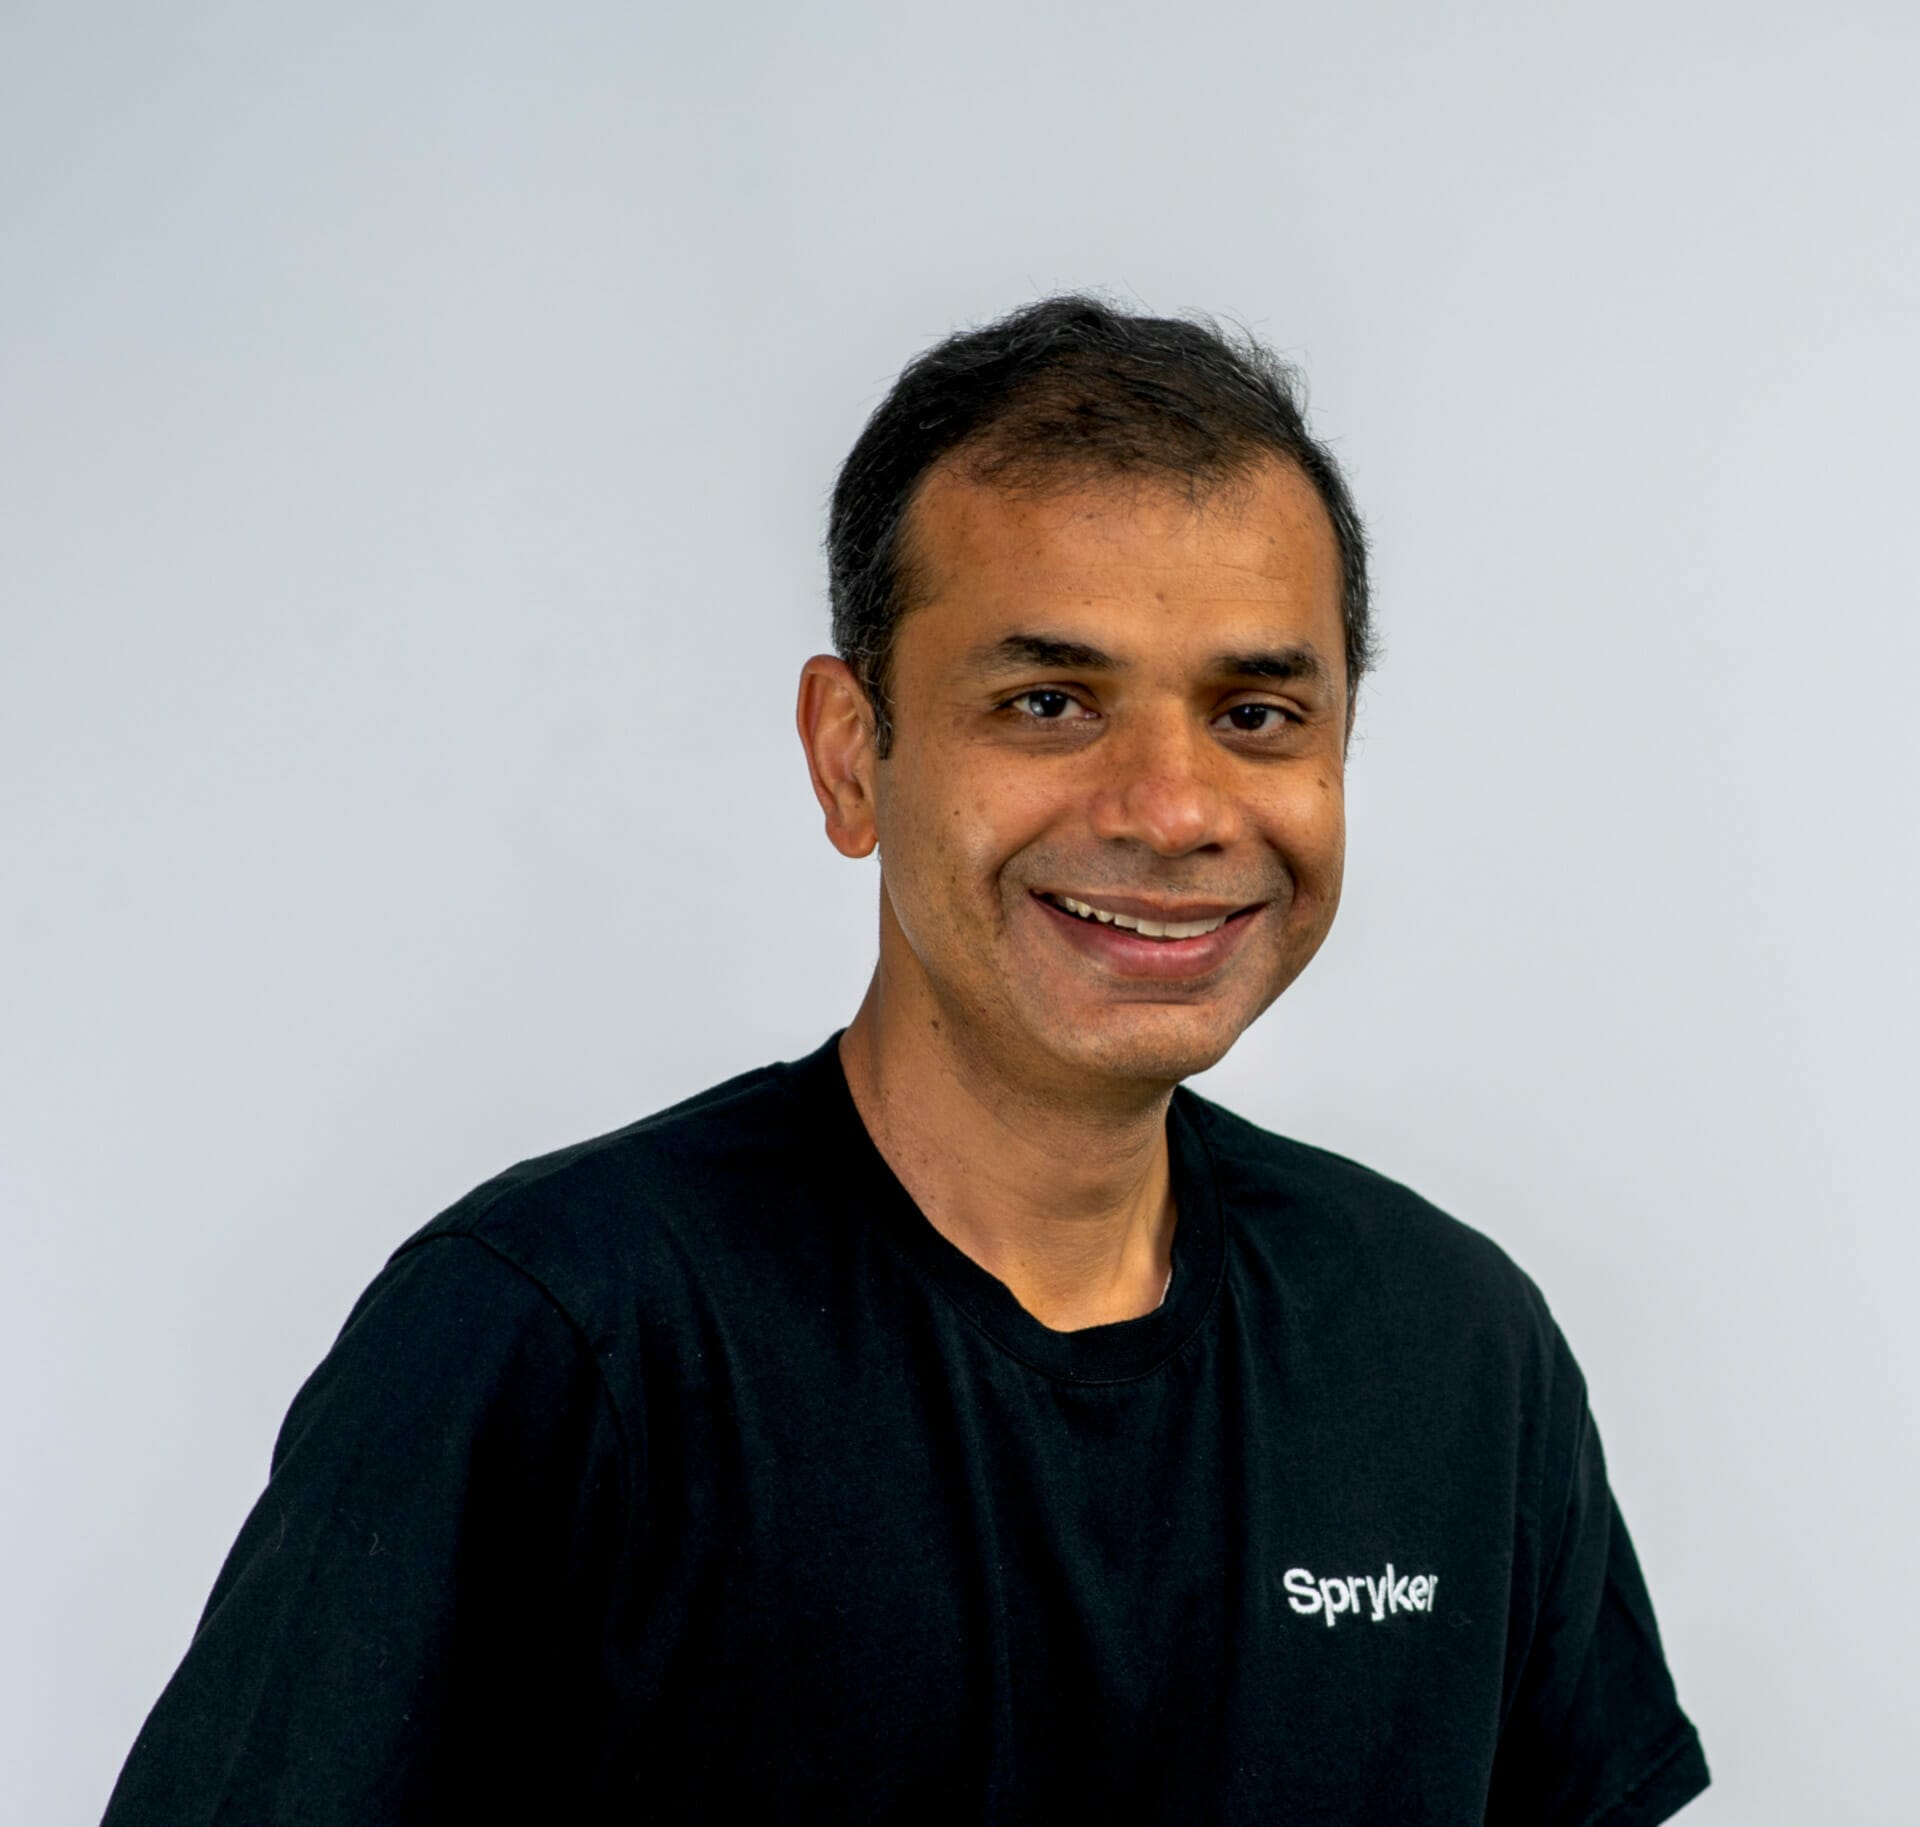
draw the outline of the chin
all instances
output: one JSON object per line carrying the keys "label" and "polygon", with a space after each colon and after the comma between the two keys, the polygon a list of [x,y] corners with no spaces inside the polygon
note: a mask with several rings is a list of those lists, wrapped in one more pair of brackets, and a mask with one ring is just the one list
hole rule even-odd
{"label": "chin", "polygon": [[1098,1031],[1046,1035],[1046,1044],[1058,1059],[1082,1072],[1114,1081],[1172,1084],[1204,1072],[1225,1057],[1248,1023],[1194,1020],[1194,1011],[1173,1009],[1164,1011],[1136,1010],[1119,1013]]}

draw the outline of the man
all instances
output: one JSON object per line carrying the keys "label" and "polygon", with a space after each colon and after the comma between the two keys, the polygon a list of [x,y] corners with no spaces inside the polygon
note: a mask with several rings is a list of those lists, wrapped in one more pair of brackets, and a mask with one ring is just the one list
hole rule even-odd
{"label": "man", "polygon": [[837,654],[807,663],[797,719],[831,842],[882,859],[879,964],[852,1025],[808,1058],[751,1073],[621,1132],[512,1169],[445,1212],[392,1259],[290,1411],[270,1481],[119,1784],[108,1822],[647,1820],[1656,1823],[1707,1782],[1605,1474],[1579,1374],[1536,1289],[1490,1243],[1364,1168],[1263,1132],[1177,1087],[1215,1061],[1311,960],[1335,915],[1343,870],[1343,760],[1369,647],[1364,542],[1344,485],[1269,357],[1205,329],[1064,298],[953,339],[914,362],[863,433],[838,482],[829,534]]}

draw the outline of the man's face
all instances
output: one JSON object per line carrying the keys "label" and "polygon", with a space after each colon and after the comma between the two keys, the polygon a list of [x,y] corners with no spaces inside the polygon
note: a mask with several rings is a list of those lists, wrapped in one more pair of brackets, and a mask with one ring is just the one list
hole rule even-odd
{"label": "man's face", "polygon": [[1277,462],[1194,503],[1175,490],[1114,482],[1041,495],[1004,493],[943,471],[929,478],[911,512],[922,600],[899,627],[891,675],[895,746],[872,775],[883,884],[882,980],[915,976],[964,1053],[1017,1083],[1080,1087],[1115,1079],[1173,1081],[1211,1065],[1310,961],[1337,910],[1344,851],[1343,760],[1348,717],[1338,548],[1323,506],[1299,471]]}

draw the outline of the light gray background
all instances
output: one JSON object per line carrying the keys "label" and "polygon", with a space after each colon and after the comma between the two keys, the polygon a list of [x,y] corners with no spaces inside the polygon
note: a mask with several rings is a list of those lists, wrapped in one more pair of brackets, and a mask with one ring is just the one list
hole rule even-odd
{"label": "light gray background", "polygon": [[5,1450],[0,1813],[41,1824],[93,1820],[259,1485],[284,1407],[392,1246],[481,1177],[821,1038],[853,1010],[871,951],[876,876],[823,841],[789,720],[797,664],[826,641],[818,535],[833,468],[902,360],[951,328],[1068,284],[1236,314],[1297,359],[1372,525],[1387,655],[1354,744],[1347,907],[1320,962],[1202,1088],[1259,1120],[1376,1163],[1495,1236],[1543,1283],[1582,1358],[1679,1678],[1719,1778],[1701,1823],[1907,1822],[1915,1792],[1916,1032],[1916,297],[1913,13],[1883,5],[1009,5],[7,7],[0,70],[0,590],[0,1173]]}

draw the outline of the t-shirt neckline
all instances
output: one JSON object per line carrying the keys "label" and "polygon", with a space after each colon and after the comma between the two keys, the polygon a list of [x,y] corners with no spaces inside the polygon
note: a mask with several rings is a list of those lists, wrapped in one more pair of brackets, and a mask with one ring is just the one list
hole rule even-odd
{"label": "t-shirt neckline", "polygon": [[1201,1327],[1215,1303],[1225,1260],[1216,1172],[1197,1115],[1198,1100],[1183,1088],[1175,1090],[1168,1114],[1169,1166],[1178,1217],[1172,1246],[1173,1280],[1162,1305],[1138,1318],[1067,1332],[1050,1330],[1022,1307],[1007,1287],[947,1239],[925,1217],[875,1146],[849,1089],[838,1053],[839,1029],[815,1053],[776,1068],[821,1125],[821,1138],[843,1170],[850,1200],[922,1278],[931,1283],[998,1347],[1044,1375],[1078,1383],[1112,1383],[1145,1376],[1174,1356]]}

